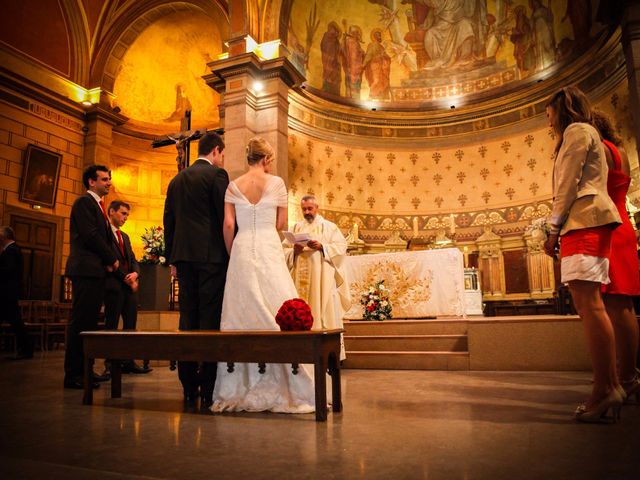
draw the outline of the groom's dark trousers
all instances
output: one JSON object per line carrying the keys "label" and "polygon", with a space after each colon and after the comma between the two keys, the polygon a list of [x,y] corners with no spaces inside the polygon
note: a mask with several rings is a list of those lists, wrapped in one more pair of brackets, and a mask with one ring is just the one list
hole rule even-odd
{"label": "groom's dark trousers", "polygon": [[[227,265],[226,263],[215,264],[211,263],[177,262],[176,267],[179,284],[180,330],[219,330]],[[211,398],[216,380],[217,364],[205,362],[198,374],[198,362],[178,362],[178,369],[179,378],[186,394],[195,393],[200,385],[200,395],[207,400]]]}

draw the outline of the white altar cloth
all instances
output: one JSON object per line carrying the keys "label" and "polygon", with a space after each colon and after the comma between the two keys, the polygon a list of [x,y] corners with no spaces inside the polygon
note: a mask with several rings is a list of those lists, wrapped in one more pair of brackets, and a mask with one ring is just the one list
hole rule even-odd
{"label": "white altar cloth", "polygon": [[359,303],[363,293],[378,281],[385,280],[385,286],[389,289],[393,318],[412,318],[442,316],[463,316],[465,311],[463,254],[456,248],[349,256],[344,263],[345,276],[349,284],[353,302],[352,306],[345,315],[344,319],[363,319],[363,306]]}

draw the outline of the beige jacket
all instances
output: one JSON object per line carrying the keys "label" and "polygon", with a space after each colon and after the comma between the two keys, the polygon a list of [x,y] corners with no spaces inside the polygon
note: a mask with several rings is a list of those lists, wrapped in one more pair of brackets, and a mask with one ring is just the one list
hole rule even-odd
{"label": "beige jacket", "polygon": [[551,233],[559,233],[563,235],[573,230],[610,224],[620,224],[621,220],[615,205],[608,195],[607,186],[608,167],[606,161],[604,147],[596,130],[591,125],[584,123],[573,123],[566,128],[561,147],[555,159],[553,175],[553,187],[554,197],[550,219]]}

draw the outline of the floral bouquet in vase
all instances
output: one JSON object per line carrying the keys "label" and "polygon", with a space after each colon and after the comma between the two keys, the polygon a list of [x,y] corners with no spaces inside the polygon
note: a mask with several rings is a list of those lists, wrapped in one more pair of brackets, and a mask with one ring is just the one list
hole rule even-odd
{"label": "floral bouquet in vase", "polygon": [[389,293],[384,284],[384,280],[381,280],[370,286],[368,290],[362,295],[360,303],[364,306],[363,318],[366,320],[375,320],[379,321],[392,318],[392,307],[389,298]]}
{"label": "floral bouquet in vase", "polygon": [[141,237],[143,244],[143,256],[139,263],[146,264],[159,264],[163,265],[167,262],[164,256],[165,249],[164,232],[161,226],[153,226],[145,230],[145,233]]}
{"label": "floral bouquet in vase", "polygon": [[531,224],[526,227],[525,232],[530,234],[533,239],[543,242],[547,239],[550,232],[550,227],[547,221],[547,217],[542,217],[535,220],[531,222]]}

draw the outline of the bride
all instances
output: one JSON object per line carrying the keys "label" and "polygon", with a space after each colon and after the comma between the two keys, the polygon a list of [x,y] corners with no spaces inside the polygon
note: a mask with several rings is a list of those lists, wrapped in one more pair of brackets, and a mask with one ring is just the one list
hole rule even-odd
{"label": "bride", "polygon": [[[269,174],[274,158],[274,150],[262,137],[250,139],[247,149],[248,172],[229,184],[225,197],[224,241],[230,256],[224,295],[220,330],[280,330],[274,316],[284,301],[297,297],[297,292],[287,267],[278,232],[287,226],[287,191],[282,178]],[[266,411],[292,413],[309,413],[315,410],[313,375],[301,365],[296,375],[292,375],[291,364],[267,364],[265,373],[259,374],[258,364],[235,364],[233,372],[228,372],[226,364],[221,362],[218,366],[212,411]],[[238,232],[234,239],[236,221],[238,226]]]}

